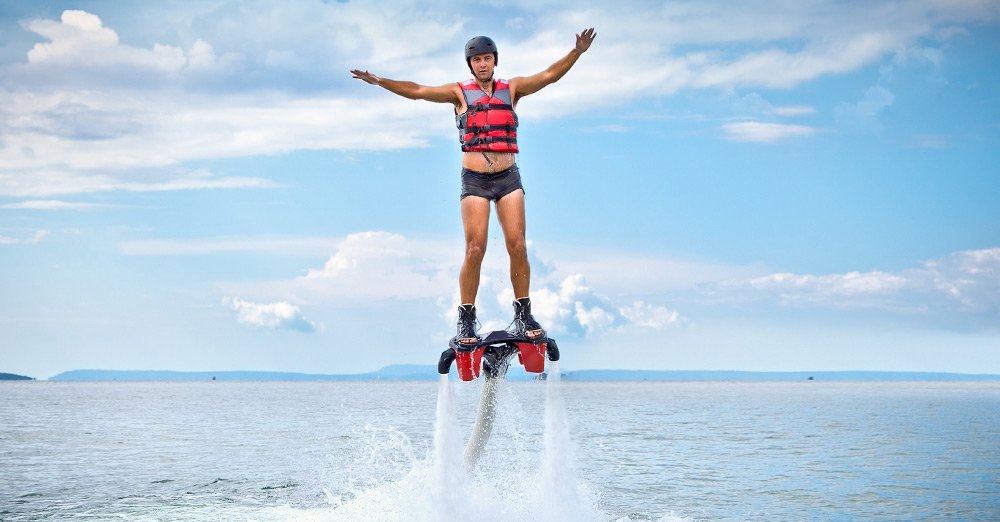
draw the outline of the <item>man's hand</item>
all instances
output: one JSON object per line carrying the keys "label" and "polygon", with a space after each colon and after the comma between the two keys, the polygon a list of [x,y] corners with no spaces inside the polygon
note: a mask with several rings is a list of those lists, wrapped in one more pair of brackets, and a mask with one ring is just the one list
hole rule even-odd
{"label": "man's hand", "polygon": [[353,78],[362,80],[369,84],[378,86],[381,79],[375,75],[368,72],[355,69],[350,71]]}
{"label": "man's hand", "polygon": [[595,28],[586,29],[581,33],[576,36],[576,42],[575,49],[581,53],[585,52],[588,50],[596,36]]}

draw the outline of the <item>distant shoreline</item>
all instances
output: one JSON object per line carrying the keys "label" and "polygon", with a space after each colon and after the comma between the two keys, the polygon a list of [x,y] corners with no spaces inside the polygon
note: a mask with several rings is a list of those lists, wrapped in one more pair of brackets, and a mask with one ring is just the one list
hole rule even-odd
{"label": "distant shoreline", "polygon": [[[703,371],[612,370],[578,370],[561,372],[561,380],[579,382],[659,382],[768,381],[950,381],[978,382],[1000,381],[1000,374],[970,374],[938,372],[831,371],[805,372]],[[146,370],[76,370],[60,373],[47,380],[60,382],[96,382],[119,381],[145,382],[152,381],[333,381],[430,381],[439,379],[435,365],[391,365],[374,372],[355,374],[314,374],[286,372],[245,371],[191,372]],[[539,376],[526,373],[518,367],[512,367],[508,375],[509,380],[532,380]]]}
{"label": "distant shoreline", "polygon": [[16,374],[8,373],[0,373],[0,381],[17,381],[32,380],[36,380],[32,377],[30,377]]}

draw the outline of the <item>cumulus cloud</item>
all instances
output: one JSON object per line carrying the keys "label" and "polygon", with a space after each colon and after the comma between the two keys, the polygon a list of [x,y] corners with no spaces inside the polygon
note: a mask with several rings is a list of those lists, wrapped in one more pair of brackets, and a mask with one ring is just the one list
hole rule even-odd
{"label": "cumulus cloud", "polygon": [[295,287],[331,300],[361,301],[431,299],[450,293],[456,284],[457,265],[462,252],[453,245],[431,240],[417,241],[398,234],[380,231],[352,233],[337,244],[336,251],[321,268],[309,270],[305,276],[298,278],[292,283]]}
{"label": "cumulus cloud", "polygon": [[104,27],[98,16],[80,10],[67,10],[62,13],[61,21],[45,20],[34,20],[27,23],[26,28],[43,37],[48,38],[49,42],[37,43],[27,54],[28,61],[33,63],[85,56],[102,57],[99,50],[116,47],[119,42],[116,32]]}
{"label": "cumulus cloud", "polygon": [[112,29],[104,26],[99,16],[82,10],[65,10],[59,21],[40,19],[28,21],[23,25],[26,29],[39,35],[49,41],[36,43],[27,53],[28,63],[43,66],[60,66],[74,69],[83,68],[97,69],[117,67],[157,72],[176,72],[189,67],[195,69],[215,68],[225,63],[231,63],[238,60],[238,55],[231,53],[221,59],[215,55],[211,45],[201,40],[196,41],[188,52],[178,47],[156,43],[150,50],[121,44],[118,34]]}
{"label": "cumulus cloud", "polygon": [[318,326],[304,317],[298,307],[285,301],[269,303],[258,303],[244,300],[237,297],[228,297],[223,300],[224,305],[237,312],[237,321],[243,324],[262,328],[290,330],[306,333],[317,332]]}
{"label": "cumulus cloud", "polygon": [[933,285],[936,290],[968,310],[992,313],[1000,321],[1000,247],[957,252],[943,258],[926,261],[922,267],[913,271],[914,276]]}
{"label": "cumulus cloud", "polygon": [[[257,296],[262,301],[295,301],[302,298],[313,304],[352,304],[369,305],[381,301],[424,303],[439,308],[448,325],[457,322],[457,283],[463,248],[454,242],[424,238],[416,239],[384,231],[370,231],[351,234],[338,241],[324,240],[333,246],[333,253],[322,266],[294,279],[248,284],[223,285],[227,293]],[[666,328],[683,320],[678,312],[660,304],[633,298],[622,300],[612,298],[588,285],[583,274],[559,275],[559,271],[532,255],[536,276],[533,282],[532,298],[534,315],[552,334],[591,335],[623,328]],[[506,254],[488,256],[483,268],[477,305],[484,330],[504,329],[512,319],[514,297],[509,280]],[[211,241],[201,241],[190,245],[141,242],[127,245],[128,253],[143,255],[168,254],[210,254],[238,249],[271,249],[284,245],[293,250],[304,245],[268,239],[243,241],[227,240],[216,248]],[[320,243],[310,242],[307,246],[311,249]]]}
{"label": "cumulus cloud", "polygon": [[681,316],[677,310],[672,310],[663,306],[656,306],[640,301],[635,301],[624,308],[620,308],[620,312],[626,320],[635,325],[648,328],[659,329],[663,328],[681,321]]}
{"label": "cumulus cloud", "polygon": [[581,273],[564,278],[558,286],[546,286],[534,291],[532,296],[533,310],[535,317],[554,334],[563,333],[586,335],[605,332],[613,329],[638,326],[646,328],[661,329],[679,321],[680,314],[663,306],[656,306],[640,301],[621,304],[587,286],[585,278]]}
{"label": "cumulus cloud", "polygon": [[[910,317],[944,314],[951,318],[964,317],[996,326],[1000,323],[1000,247],[958,252],[897,272],[876,271],[815,274],[764,271],[761,267],[738,267],[711,263],[622,255],[621,259],[593,260],[585,251],[561,253],[558,262],[541,260],[529,244],[534,272],[531,295],[535,317],[554,335],[590,336],[636,329],[664,329],[689,322],[683,307],[724,306],[754,302],[832,310],[869,310]],[[209,254],[225,251],[272,251],[277,248],[305,248],[315,255],[317,247],[332,246],[333,252],[324,264],[290,280],[222,285],[228,295],[254,295],[260,303],[286,303],[304,300],[319,305],[367,305],[386,300],[438,307],[449,335],[457,319],[457,281],[462,245],[434,238],[415,239],[381,230],[351,234],[341,239],[279,241],[272,239],[233,242],[221,249],[209,248],[210,241],[198,242],[188,252],[183,245],[135,244],[136,254]],[[506,255],[488,255],[483,267],[477,307],[484,332],[506,328],[513,317],[514,296],[510,286]],[[233,309],[246,310],[244,322],[265,323],[261,317],[277,316],[262,305],[230,299],[226,303]],[[301,316],[295,307],[293,316]]]}

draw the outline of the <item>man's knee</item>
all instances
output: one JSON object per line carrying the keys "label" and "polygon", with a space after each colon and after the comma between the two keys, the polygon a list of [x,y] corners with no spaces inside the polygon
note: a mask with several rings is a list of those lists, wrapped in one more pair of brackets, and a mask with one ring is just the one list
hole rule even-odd
{"label": "man's knee", "polygon": [[466,260],[477,263],[479,263],[483,260],[485,253],[485,244],[477,242],[471,242],[466,245],[466,250],[465,254]]}
{"label": "man's knee", "polygon": [[527,245],[524,238],[515,238],[507,241],[507,250],[511,258],[527,258]]}

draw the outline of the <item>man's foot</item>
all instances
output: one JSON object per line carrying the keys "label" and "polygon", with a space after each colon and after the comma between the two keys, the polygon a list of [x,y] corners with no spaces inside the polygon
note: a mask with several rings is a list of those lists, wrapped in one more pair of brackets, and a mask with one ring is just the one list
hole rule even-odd
{"label": "man's foot", "polygon": [[481,342],[481,338],[476,334],[477,324],[476,309],[474,305],[469,304],[459,305],[459,319],[457,325],[457,334],[452,340],[452,344],[467,346],[473,346],[477,345]]}
{"label": "man's foot", "polygon": [[515,316],[512,324],[514,334],[528,339],[534,341],[539,340],[543,340],[547,337],[546,333],[539,324],[532,316],[530,298],[521,298],[514,301]]}

